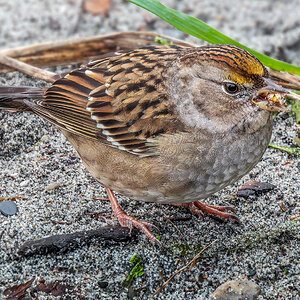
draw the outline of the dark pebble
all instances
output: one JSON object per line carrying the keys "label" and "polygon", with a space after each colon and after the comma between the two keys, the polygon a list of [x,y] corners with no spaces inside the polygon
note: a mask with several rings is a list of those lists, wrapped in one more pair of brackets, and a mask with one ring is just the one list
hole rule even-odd
{"label": "dark pebble", "polygon": [[249,276],[253,276],[256,275],[256,270],[250,269],[249,268],[248,274]]}
{"label": "dark pebble", "polygon": [[108,284],[108,282],[104,281],[99,281],[98,284],[99,287],[103,289],[106,288],[107,288]]}
{"label": "dark pebble", "polygon": [[282,115],[281,113],[281,117],[283,120],[287,120],[285,119],[289,118],[289,113],[283,113]]}

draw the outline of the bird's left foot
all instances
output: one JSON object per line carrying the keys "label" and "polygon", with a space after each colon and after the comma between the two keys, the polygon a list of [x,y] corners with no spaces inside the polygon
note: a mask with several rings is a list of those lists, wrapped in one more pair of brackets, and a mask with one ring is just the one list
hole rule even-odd
{"label": "bird's left foot", "polygon": [[162,246],[161,242],[160,242],[150,230],[151,229],[156,227],[152,224],[148,222],[142,221],[140,221],[133,217],[126,214],[119,205],[111,189],[105,187],[107,193],[115,216],[116,216],[121,226],[126,227],[128,227],[131,231],[134,226],[136,228],[145,234],[148,238],[152,244]]}
{"label": "bird's left foot", "polygon": [[233,214],[227,212],[227,211],[231,211],[235,212],[235,210],[233,207],[225,206],[218,206],[210,205],[203,203],[199,201],[195,201],[195,202],[180,204],[172,204],[175,206],[180,206],[188,208],[191,212],[197,215],[202,217],[204,216],[203,212],[204,212],[222,219],[229,219],[235,221],[233,222],[241,223],[240,219],[236,216]]}

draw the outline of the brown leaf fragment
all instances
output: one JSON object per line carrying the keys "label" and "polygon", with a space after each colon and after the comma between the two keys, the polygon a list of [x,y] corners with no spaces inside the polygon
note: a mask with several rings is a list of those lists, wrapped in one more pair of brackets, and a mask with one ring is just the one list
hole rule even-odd
{"label": "brown leaf fragment", "polygon": [[12,300],[16,300],[21,299],[26,295],[27,291],[28,288],[31,287],[32,283],[34,280],[34,278],[30,280],[23,284],[15,285],[4,290],[3,293],[3,294],[6,298],[7,299]]}
{"label": "brown leaf fragment", "polygon": [[24,196],[22,195],[20,196],[6,197],[0,197],[0,201],[10,200],[14,201],[17,200],[21,200],[21,197],[23,200]]}
{"label": "brown leaf fragment", "polygon": [[69,291],[73,290],[74,287],[66,284],[64,282],[57,280],[47,283],[43,282],[41,282],[35,287],[33,293],[38,292],[43,292],[49,294],[50,294],[53,296],[64,296],[67,291]]}
{"label": "brown leaf fragment", "polygon": [[287,207],[285,206],[283,202],[281,202],[280,205],[281,210],[284,212],[288,211],[287,210]]}
{"label": "brown leaf fragment", "polygon": [[84,11],[88,12],[94,15],[103,14],[107,15],[110,9],[110,0],[85,0],[84,3]]}
{"label": "brown leaf fragment", "polygon": [[256,195],[267,192],[274,189],[276,186],[272,184],[266,182],[262,182],[252,181],[253,182],[248,182],[244,185],[238,190],[236,195],[239,197],[242,197],[246,199],[251,195]]}

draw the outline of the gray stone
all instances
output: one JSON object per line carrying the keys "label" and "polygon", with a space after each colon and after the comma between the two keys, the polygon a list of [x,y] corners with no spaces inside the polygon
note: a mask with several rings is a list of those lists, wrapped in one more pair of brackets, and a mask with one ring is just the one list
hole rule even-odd
{"label": "gray stone", "polygon": [[258,297],[261,293],[260,287],[255,283],[253,281],[245,280],[232,280],[227,282],[226,282],[217,288],[215,292],[214,292],[212,296],[212,300],[253,300],[258,299]]}
{"label": "gray stone", "polygon": [[18,208],[16,204],[13,201],[7,200],[5,201],[0,202],[0,211],[3,215],[7,216],[11,216],[16,214],[18,212]]}

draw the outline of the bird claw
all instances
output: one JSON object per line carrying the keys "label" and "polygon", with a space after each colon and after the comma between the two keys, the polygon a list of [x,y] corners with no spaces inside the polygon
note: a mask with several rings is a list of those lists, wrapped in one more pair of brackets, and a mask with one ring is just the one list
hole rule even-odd
{"label": "bird claw", "polygon": [[157,239],[153,233],[149,230],[153,228],[157,229],[157,227],[152,224],[148,222],[138,220],[133,217],[126,214],[119,205],[113,193],[110,189],[106,187],[106,191],[108,195],[114,214],[117,218],[121,226],[126,227],[128,227],[132,232],[132,228],[136,228],[145,234],[149,239],[152,244],[162,246],[161,242]]}
{"label": "bird claw", "polygon": [[227,206],[217,206],[205,204],[199,201],[195,201],[195,202],[180,204],[173,204],[176,206],[181,206],[186,207],[193,213],[201,217],[205,216],[203,215],[204,212],[222,219],[229,219],[237,223],[241,223],[240,219],[236,216],[232,214],[227,212],[228,210],[231,211],[236,212],[235,208]]}
{"label": "bird claw", "polygon": [[219,211],[223,211],[222,212],[230,210],[231,211],[236,212],[236,209],[234,207],[226,206],[219,206],[209,205],[205,205],[208,207],[215,209]]}
{"label": "bird claw", "polygon": [[131,216],[127,215],[123,210],[121,214],[121,212],[119,212],[117,217],[119,222],[121,226],[126,227],[128,227],[131,231],[133,227],[135,227],[146,235],[152,244],[157,245],[161,247],[161,243],[149,229],[153,228],[157,229],[158,228],[154,225],[148,222],[142,221],[140,221]]}
{"label": "bird claw", "polygon": [[235,208],[227,206],[220,206],[208,205],[203,203],[199,201],[195,201],[197,202],[194,202],[194,205],[203,212],[205,212],[213,216],[215,216],[222,219],[229,219],[237,223],[241,223],[240,219],[236,216],[230,213],[226,212],[227,211],[229,210],[234,212],[236,211]]}

